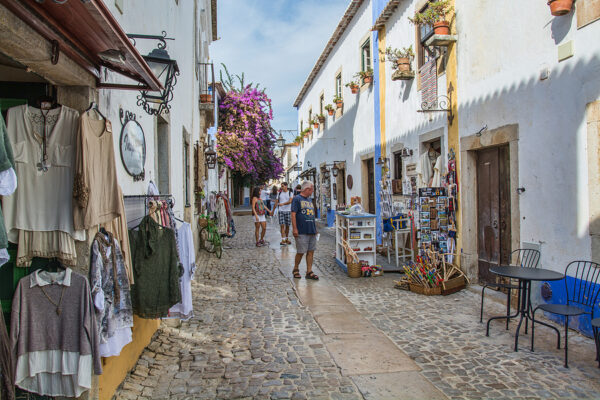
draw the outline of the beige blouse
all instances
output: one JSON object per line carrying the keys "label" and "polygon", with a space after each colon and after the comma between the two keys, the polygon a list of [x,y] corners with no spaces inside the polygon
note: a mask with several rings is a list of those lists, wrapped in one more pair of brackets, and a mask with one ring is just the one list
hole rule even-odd
{"label": "beige blouse", "polygon": [[112,130],[110,121],[92,119],[87,111],[81,115],[77,137],[75,164],[75,178],[73,192],[73,221],[76,229],[87,229],[96,225],[111,221],[123,214],[117,181]]}

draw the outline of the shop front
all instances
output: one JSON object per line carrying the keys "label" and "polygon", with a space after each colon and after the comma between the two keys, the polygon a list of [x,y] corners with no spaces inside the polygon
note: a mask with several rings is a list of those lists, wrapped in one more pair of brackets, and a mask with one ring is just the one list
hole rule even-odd
{"label": "shop front", "polygon": [[[50,385],[46,370],[38,365],[33,377],[22,375],[19,368],[13,378],[17,390],[34,398],[38,395],[76,397],[86,393],[108,400],[134,365],[160,324],[160,318],[170,316],[187,317],[191,301],[179,278],[178,256],[185,271],[193,272],[193,243],[190,225],[173,215],[173,196],[152,191],[145,168],[148,137],[143,134],[151,120],[138,121],[140,113],[150,110],[126,109],[110,102],[110,97],[125,90],[134,97],[133,89],[148,93],[163,93],[171,83],[158,79],[149,63],[139,52],[102,1],[45,2],[0,0],[0,129],[2,134],[1,171],[3,226],[0,233],[0,297],[4,318],[18,349],[14,361],[18,366],[47,356],[49,351],[69,358],[52,377],[58,385]],[[133,182],[148,188],[148,195],[122,196]],[[162,119],[170,118],[159,110]],[[149,273],[149,268],[163,267]],[[73,377],[72,385],[64,384]],[[67,338],[59,342],[52,338]]]}

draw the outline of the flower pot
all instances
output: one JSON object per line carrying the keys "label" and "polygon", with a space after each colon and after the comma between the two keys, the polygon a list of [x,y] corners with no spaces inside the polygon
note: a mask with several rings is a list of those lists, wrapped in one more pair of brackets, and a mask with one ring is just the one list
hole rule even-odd
{"label": "flower pot", "polygon": [[410,60],[407,56],[406,58],[398,58],[397,61],[397,69],[400,71],[410,71]]}
{"label": "flower pot", "polygon": [[334,110],[332,109],[330,110],[328,110],[328,112],[329,116],[333,116],[334,114]]}
{"label": "flower pot", "polygon": [[319,117],[319,121],[321,124],[325,122],[325,117],[323,116],[324,117],[319,116],[318,119]]}
{"label": "flower pot", "polygon": [[447,21],[439,21],[435,23],[434,24],[434,34],[439,35],[450,35],[450,29],[449,22]]}
{"label": "flower pot", "polygon": [[336,102],[337,109],[338,108],[342,108],[343,104],[343,101],[338,101],[340,102]]}
{"label": "flower pot", "polygon": [[319,128],[319,123],[314,123],[313,126],[316,130],[317,129]]}
{"label": "flower pot", "polygon": [[354,94],[358,93],[358,87],[356,86],[351,86],[350,89],[351,89],[351,93]]}
{"label": "flower pot", "polygon": [[366,76],[363,78],[363,82],[366,84],[368,84],[372,83],[373,79],[373,77],[371,76]]}
{"label": "flower pot", "polygon": [[551,14],[554,16],[560,16],[568,14],[571,11],[573,0],[549,0],[547,4],[549,5],[551,10]]}
{"label": "flower pot", "polygon": [[212,95],[210,94],[200,94],[200,99],[201,103],[211,103],[212,101]]}

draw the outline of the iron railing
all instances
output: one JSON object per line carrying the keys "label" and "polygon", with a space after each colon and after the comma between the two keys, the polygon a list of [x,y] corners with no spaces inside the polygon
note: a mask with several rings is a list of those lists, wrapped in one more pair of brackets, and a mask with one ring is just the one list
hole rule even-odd
{"label": "iron railing", "polygon": [[215,85],[214,67],[212,63],[199,63],[200,83],[200,103],[214,103],[215,101],[214,91]]}

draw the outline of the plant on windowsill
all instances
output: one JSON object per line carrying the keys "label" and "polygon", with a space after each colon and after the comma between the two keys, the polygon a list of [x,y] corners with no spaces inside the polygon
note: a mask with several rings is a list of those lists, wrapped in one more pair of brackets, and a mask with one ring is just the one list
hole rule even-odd
{"label": "plant on windowsill", "polygon": [[384,51],[379,52],[387,56],[387,60],[391,62],[393,70],[406,71],[411,71],[411,63],[415,55],[413,51],[412,45],[408,46],[401,49],[389,47]]}
{"label": "plant on windowsill", "polygon": [[314,129],[318,129],[320,125],[320,124],[319,120],[317,116],[313,117],[313,118],[311,122],[314,128]]}
{"label": "plant on windowsill", "polygon": [[359,86],[357,82],[355,81],[349,81],[345,86],[350,88],[352,94],[356,94],[358,92]]}
{"label": "plant on windowsill", "polygon": [[328,104],[323,108],[325,108],[330,116],[333,116],[334,112],[334,108],[333,108],[332,104]]}
{"label": "plant on windowsill", "polygon": [[450,3],[450,0],[440,0],[429,3],[426,9],[422,12],[416,12],[413,18],[409,17],[409,21],[416,25],[433,25],[434,34],[439,35],[450,35],[450,27],[449,23],[446,19],[446,17],[453,9]]}
{"label": "plant on windowsill", "polygon": [[368,84],[372,83],[373,79],[373,70],[369,67],[364,71],[360,71],[355,74],[354,77],[359,78],[362,80],[363,84]]}
{"label": "plant on windowsill", "polygon": [[324,114],[319,114],[317,117],[320,124],[326,123],[325,122],[325,120],[326,118]]}
{"label": "plant on windowsill", "polygon": [[550,0],[546,3],[550,6],[552,16],[560,16],[568,14],[571,11],[572,7],[573,0]]}
{"label": "plant on windowsill", "polygon": [[338,109],[343,107],[343,101],[342,97],[338,96],[334,96],[333,99],[333,101],[336,105]]}

